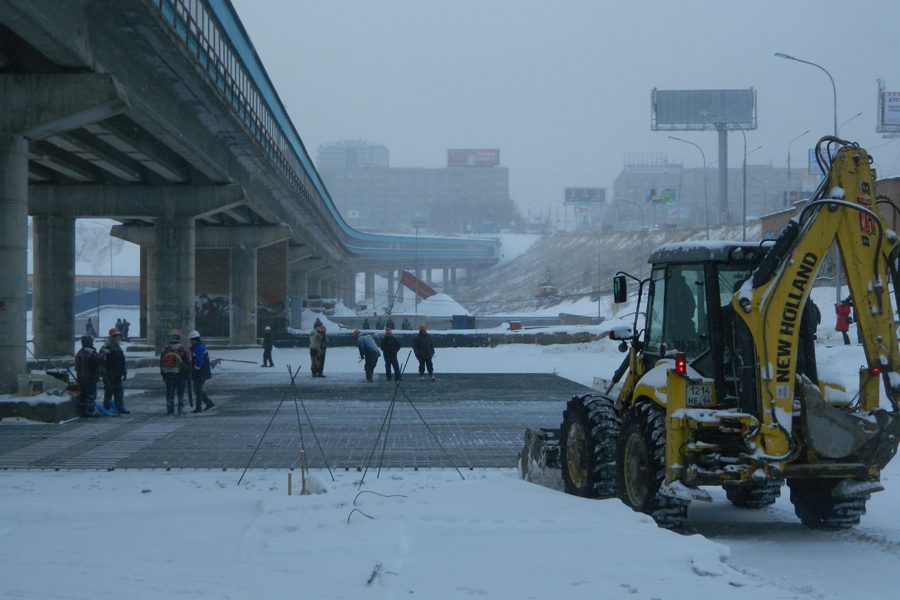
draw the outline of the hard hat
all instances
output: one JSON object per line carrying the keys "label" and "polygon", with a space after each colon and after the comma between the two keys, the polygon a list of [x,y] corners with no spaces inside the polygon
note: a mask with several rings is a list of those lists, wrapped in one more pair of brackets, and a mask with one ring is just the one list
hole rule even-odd
{"label": "hard hat", "polygon": [[196,330],[192,330],[189,335],[189,339],[200,339],[200,333]]}
{"label": "hard hat", "polygon": [[121,333],[116,327],[109,329],[108,334],[109,337],[112,337],[121,335]]}
{"label": "hard hat", "polygon": [[169,340],[172,341],[180,341],[181,337],[181,331],[176,329],[174,329],[170,331]]}
{"label": "hard hat", "polygon": [[265,331],[271,331],[271,327],[270,326],[266,326],[265,329]]}
{"label": "hard hat", "polygon": [[92,336],[88,335],[85,335],[81,337],[81,343],[82,347],[92,347],[94,341]]}

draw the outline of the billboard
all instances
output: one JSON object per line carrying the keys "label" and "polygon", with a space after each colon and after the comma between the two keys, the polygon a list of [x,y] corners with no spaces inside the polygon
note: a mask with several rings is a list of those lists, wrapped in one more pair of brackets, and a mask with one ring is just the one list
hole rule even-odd
{"label": "billboard", "polygon": [[882,133],[895,132],[900,132],[900,92],[890,92],[880,89],[880,104],[878,132]]}
{"label": "billboard", "polygon": [[448,149],[447,154],[447,167],[494,167],[500,164],[499,149]]}
{"label": "billboard", "polygon": [[647,190],[645,197],[647,202],[654,204],[670,204],[675,202],[677,198],[677,191],[673,188],[662,188],[652,187]]}
{"label": "billboard", "polygon": [[654,88],[651,93],[651,130],[694,130],[716,130],[719,124],[729,130],[751,130],[757,128],[756,111],[756,93],[754,88],[722,90],[659,90]]}
{"label": "billboard", "polygon": [[606,202],[606,188],[581,188],[567,187],[565,190],[565,197],[564,202],[567,204],[579,204],[602,203]]}

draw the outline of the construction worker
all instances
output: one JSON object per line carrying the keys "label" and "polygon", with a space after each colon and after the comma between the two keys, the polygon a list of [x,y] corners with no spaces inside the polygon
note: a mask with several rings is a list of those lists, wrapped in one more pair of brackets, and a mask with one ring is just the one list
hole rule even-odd
{"label": "construction worker", "polygon": [[433,362],[433,357],[435,353],[433,341],[431,337],[427,332],[425,324],[419,326],[419,334],[414,338],[412,346],[413,351],[419,363],[418,369],[419,373],[419,380],[423,380],[426,367],[431,381],[435,381]]}
{"label": "construction worker", "polygon": [[365,361],[364,369],[367,382],[372,382],[374,371],[381,353],[373,337],[368,334],[361,335],[359,330],[354,330],[353,335],[357,342],[357,346],[359,353],[359,361]]}
{"label": "construction worker", "polygon": [[81,337],[81,348],[75,356],[76,379],[80,389],[79,404],[80,415],[84,418],[90,418],[95,417],[95,404],[97,393],[97,385],[100,374],[100,357],[95,348],[92,336],[86,335]]}
{"label": "construction worker", "polygon": [[264,351],[263,356],[263,362],[262,367],[274,367],[274,364],[272,360],[273,334],[270,326],[266,326],[264,330],[263,343],[263,347]]}
{"label": "construction worker", "polygon": [[327,348],[326,329],[321,321],[317,320],[317,324],[314,328],[309,337],[309,350],[310,356],[312,377],[325,377],[323,373],[326,352]]}
{"label": "construction worker", "polygon": [[195,407],[192,413],[198,413],[202,411],[204,406],[207,411],[215,406],[204,390],[205,381],[211,378],[211,366],[207,349],[201,338],[200,333],[196,330],[192,330],[189,335],[191,359],[191,382],[194,391]]}
{"label": "construction worker", "polygon": [[398,360],[398,353],[401,347],[401,343],[398,338],[392,335],[392,328],[386,327],[384,331],[384,336],[381,341],[380,346],[384,357],[386,377],[387,381],[392,381],[392,367],[393,369],[393,375],[397,381],[401,381],[401,372]]}
{"label": "construction worker", "polygon": [[184,396],[190,373],[191,358],[188,352],[181,342],[181,332],[177,330],[172,330],[169,336],[168,343],[163,349],[160,355],[160,372],[166,387],[166,403],[167,415],[175,415],[175,399],[176,393],[178,398],[177,407],[177,415],[184,415]]}
{"label": "construction worker", "polygon": [[103,408],[115,414],[129,414],[124,405],[124,394],[122,382],[127,378],[127,369],[123,350],[120,345],[121,332],[117,329],[113,328],[108,331],[108,338],[99,352],[101,363],[101,373],[104,384],[104,391]]}

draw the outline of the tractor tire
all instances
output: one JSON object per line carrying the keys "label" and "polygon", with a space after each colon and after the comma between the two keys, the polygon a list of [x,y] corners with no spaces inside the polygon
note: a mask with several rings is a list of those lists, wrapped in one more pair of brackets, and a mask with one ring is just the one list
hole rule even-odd
{"label": "tractor tire", "polygon": [[617,442],[620,426],[620,422],[611,399],[597,396],[587,395],[570,399],[564,412],[560,432],[560,464],[566,493],[588,498],[613,498],[618,495],[616,472]]}
{"label": "tractor tire", "polygon": [[836,479],[799,479],[789,481],[790,499],[794,506],[795,513],[805,526],[813,529],[832,530],[839,530],[852,528],[859,524],[861,515],[865,514],[868,496],[837,499],[832,496],[832,490],[842,480]]}
{"label": "tractor tire", "polygon": [[727,498],[736,507],[748,509],[760,509],[774,504],[781,493],[781,488],[782,482],[775,480],[768,480],[764,481],[738,484],[724,486]]}
{"label": "tractor tire", "polygon": [[623,418],[618,448],[618,485],[622,500],[635,510],[652,516],[660,527],[673,530],[685,529],[689,501],[658,493],[665,479],[665,460],[666,448],[665,411],[648,401],[631,406]]}

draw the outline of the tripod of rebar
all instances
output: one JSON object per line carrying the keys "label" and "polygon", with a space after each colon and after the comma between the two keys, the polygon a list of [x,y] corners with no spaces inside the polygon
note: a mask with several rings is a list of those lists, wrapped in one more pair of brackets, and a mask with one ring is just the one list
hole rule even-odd
{"label": "tripod of rebar", "polygon": [[328,461],[314,428],[305,404],[300,396],[293,379],[290,386],[294,393],[294,400],[295,410],[297,415],[298,429],[300,433],[301,450],[305,451],[305,447],[298,405],[302,408],[315,442],[321,454],[332,481],[336,481],[334,477]]}
{"label": "tripod of rebar", "polygon": [[[369,467],[370,467],[372,459],[384,432],[387,426],[387,432],[384,437],[383,447],[379,464],[379,469],[378,473],[380,476],[381,462],[383,459],[394,409],[399,388],[399,380],[395,386],[394,392],[385,415],[374,444],[366,463],[363,474],[358,486],[358,490],[363,484]],[[409,354],[404,364],[403,372],[409,359]]]}
{"label": "tripod of rebar", "polygon": [[[283,393],[278,405],[273,413],[267,426],[259,440],[257,445],[253,452],[236,485],[240,485],[241,482],[256,455],[283,403],[287,397],[290,388],[288,388]],[[289,375],[291,378],[291,384],[293,385],[296,377],[299,373],[301,367],[299,365],[297,371],[293,373],[289,364],[288,366]]]}

